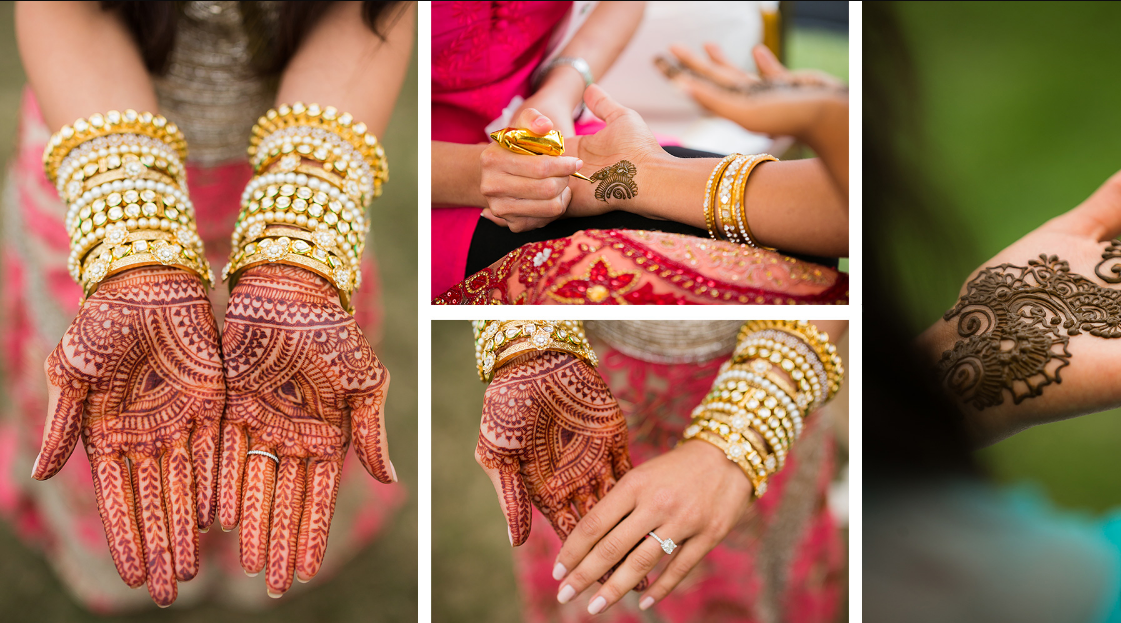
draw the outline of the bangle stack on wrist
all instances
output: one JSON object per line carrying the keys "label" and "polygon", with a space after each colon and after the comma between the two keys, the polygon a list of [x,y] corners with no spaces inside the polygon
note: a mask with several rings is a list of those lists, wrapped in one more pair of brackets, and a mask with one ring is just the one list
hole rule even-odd
{"label": "bangle stack on wrist", "polygon": [[65,221],[72,244],[67,266],[72,277],[83,287],[83,300],[93,293],[104,279],[128,268],[155,265],[175,266],[197,273],[207,285],[213,284],[213,275],[205,258],[195,222],[194,209],[186,191],[185,158],[188,150],[182,132],[162,116],[128,110],[93,115],[64,127],[52,137],[43,156],[47,178],[54,182],[61,198],[70,206]]}
{"label": "bangle stack on wrist", "polygon": [[297,103],[271,110],[255,124],[248,152],[255,174],[242,195],[241,208],[232,236],[231,257],[222,277],[233,287],[241,270],[268,262],[301,266],[323,277],[338,289],[343,306],[351,312],[350,297],[361,281],[360,262],[369,225],[364,210],[379,195],[388,176],[385,152],[375,136],[367,132],[365,125],[331,107]]}
{"label": "bangle stack on wrist", "polygon": [[765,494],[768,478],[782,468],[791,445],[802,433],[804,417],[833,397],[839,388],[844,372],[842,363],[827,335],[806,321],[750,321],[741,329],[736,350],[732,359],[723,365],[709,393],[693,412],[693,421],[684,434],[685,439],[700,439],[717,446],[751,478],[756,497]]}
{"label": "bangle stack on wrist", "polygon": [[550,351],[566,352],[583,360],[593,367],[598,366],[598,360],[587,340],[582,321],[513,320],[509,321],[487,320],[473,321],[476,344],[477,370],[482,381],[489,382],[497,369],[519,355],[532,351]]}
{"label": "bangle stack on wrist", "polygon": [[752,247],[758,247],[752,235],[746,219],[745,192],[748,179],[755,167],[764,162],[778,160],[769,154],[759,154],[751,155],[733,154],[724,158],[714,169],[709,178],[704,201],[705,222],[711,238],[715,240],[727,240]]}

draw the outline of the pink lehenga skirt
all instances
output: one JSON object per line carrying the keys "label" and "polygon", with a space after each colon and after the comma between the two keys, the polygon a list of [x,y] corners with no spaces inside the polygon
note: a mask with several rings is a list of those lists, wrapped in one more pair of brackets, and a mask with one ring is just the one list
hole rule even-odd
{"label": "pink lehenga skirt", "polygon": [[[754,504],[729,535],[696,566],[669,596],[646,612],[638,610],[638,593],[632,592],[604,614],[592,617],[586,608],[598,584],[563,606],[556,600],[559,583],[552,579],[552,569],[562,544],[552,529],[534,529],[524,545],[515,549],[515,568],[522,599],[524,620],[536,622],[604,621],[614,623],[646,621],[728,623],[823,623],[835,620],[844,590],[845,554],[839,528],[826,503],[826,493],[835,470],[832,427],[822,410],[810,417],[783,470],[769,480],[768,493]],[[627,415],[631,457],[635,465],[672,449],[690,421],[690,413],[708,391],[724,358],[696,364],[663,364],[641,361],[599,341],[593,344],[602,361],[598,369]],[[534,508],[533,526],[548,526],[547,520]],[[662,563],[649,578],[653,581],[664,567]]]}
{"label": "pink lehenga skirt", "polygon": [[[82,450],[78,449],[54,479],[42,483],[30,479],[32,463],[39,450],[47,406],[47,385],[42,365],[76,316],[81,291],[68,274],[66,263],[69,241],[64,225],[66,208],[43,173],[42,154],[50,134],[29,91],[23,97],[17,147],[0,202],[0,232],[3,236],[0,288],[0,337],[4,356],[0,395],[0,512],[26,546],[41,551],[75,598],[93,611],[105,613],[155,607],[145,590],[132,590],[120,579],[111,560],[95,499],[89,464]],[[324,581],[364,545],[374,540],[406,497],[403,487],[381,485],[368,476],[357,461],[347,458],[323,568],[311,584],[294,583],[292,594]],[[188,180],[201,236],[214,272],[219,273],[229,253],[229,235],[239,207],[240,193],[252,174],[247,162],[205,168],[188,166]],[[179,604],[211,599],[252,608],[276,602],[267,598],[263,578],[248,578],[238,565],[238,532],[225,533],[216,525],[201,536],[201,569],[196,579],[179,585]],[[374,279],[356,294],[357,321],[372,344],[379,338],[380,307]],[[228,296],[225,283],[210,292],[220,327]],[[363,263],[363,273],[375,276],[373,263],[368,256]]]}
{"label": "pink lehenga skirt", "polygon": [[623,230],[586,230],[565,238],[527,244],[513,251],[488,268],[481,270],[435,298],[435,304],[848,304],[848,275],[827,267],[786,256],[781,253],[685,235],[660,232]]}

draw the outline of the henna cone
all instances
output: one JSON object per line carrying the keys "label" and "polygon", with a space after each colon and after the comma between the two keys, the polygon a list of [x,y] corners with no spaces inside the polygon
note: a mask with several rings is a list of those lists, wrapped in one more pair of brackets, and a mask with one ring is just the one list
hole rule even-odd
{"label": "henna cone", "polygon": [[296,563],[296,578],[302,582],[308,582],[317,574],[323,562],[330,526],[333,516],[340,483],[342,468],[341,462],[323,461],[309,464],[303,516],[301,521]]}

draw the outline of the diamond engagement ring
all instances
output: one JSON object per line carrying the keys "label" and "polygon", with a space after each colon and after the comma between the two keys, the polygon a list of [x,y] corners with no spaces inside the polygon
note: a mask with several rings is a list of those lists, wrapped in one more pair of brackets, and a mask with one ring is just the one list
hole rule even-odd
{"label": "diamond engagement ring", "polygon": [[672,540],[668,538],[664,540],[660,539],[652,530],[649,535],[659,542],[663,550],[667,554],[671,554],[677,546]]}
{"label": "diamond engagement ring", "polygon": [[268,457],[274,460],[279,466],[279,458],[275,455],[271,453],[265,451],[257,450],[252,450],[247,452],[247,456],[256,454]]}

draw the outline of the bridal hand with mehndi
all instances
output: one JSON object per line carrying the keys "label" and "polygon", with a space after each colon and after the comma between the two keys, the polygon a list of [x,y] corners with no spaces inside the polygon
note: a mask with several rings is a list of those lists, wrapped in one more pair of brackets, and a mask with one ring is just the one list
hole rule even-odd
{"label": "bridal hand with mehndi", "polygon": [[382,410],[390,378],[353,319],[341,306],[337,291],[324,279],[300,267],[267,264],[245,270],[231,293],[222,340],[229,399],[222,428],[219,518],[224,531],[240,525],[241,564],[247,574],[255,575],[267,567],[266,578],[269,596],[278,597],[290,588],[293,574],[304,583],[316,575],[322,563],[347,448],[353,436],[357,457],[372,476],[384,484],[398,480],[388,454]]}
{"label": "bridal hand with mehndi", "polygon": [[216,448],[225,395],[217,328],[205,290],[196,275],[172,267],[137,268],[106,278],[82,306],[73,323],[45,364],[50,400],[42,447],[32,477],[44,481],[60,471],[81,436],[91,465],[96,498],[112,557],[121,578],[132,588],[147,582],[149,594],[163,608],[177,599],[177,582],[193,579],[199,569],[198,530],[209,528],[215,514]]}

